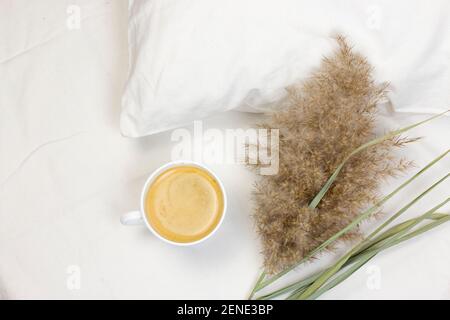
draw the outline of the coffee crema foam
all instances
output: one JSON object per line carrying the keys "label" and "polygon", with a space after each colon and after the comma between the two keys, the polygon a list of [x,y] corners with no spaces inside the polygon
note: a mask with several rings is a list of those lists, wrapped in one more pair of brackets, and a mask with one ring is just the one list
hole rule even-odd
{"label": "coffee crema foam", "polygon": [[154,230],[164,238],[174,242],[183,243],[193,242],[202,239],[212,232],[220,221],[223,214],[224,202],[224,197],[219,184],[208,172],[201,168],[186,165],[169,168],[158,176],[153,182],[148,189],[145,201],[145,211],[149,222]]}

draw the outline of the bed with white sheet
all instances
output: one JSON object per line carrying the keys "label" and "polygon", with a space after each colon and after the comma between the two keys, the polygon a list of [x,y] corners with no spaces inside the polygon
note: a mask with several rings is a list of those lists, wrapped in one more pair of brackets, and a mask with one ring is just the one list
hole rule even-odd
{"label": "bed with white sheet", "polygon": [[[86,299],[245,298],[257,277],[262,262],[258,240],[252,222],[250,197],[255,176],[240,164],[210,164],[223,180],[229,199],[226,219],[214,237],[195,247],[174,247],[158,240],[140,227],[126,228],[119,223],[120,214],[137,208],[141,188],[149,173],[171,159],[171,153],[175,143],[167,131],[135,139],[122,136],[119,125],[122,92],[128,76],[127,0],[39,0],[0,0],[0,299]],[[424,113],[450,108],[450,5],[440,1],[426,1],[427,10],[420,11],[420,1],[399,1],[393,4],[383,1],[363,2],[369,13],[378,8],[385,24],[407,14],[411,25],[424,25],[423,30],[391,22],[390,28],[400,28],[402,36],[384,44],[382,34],[393,30],[371,30],[369,39],[358,27],[358,22],[343,30],[359,50],[372,53],[378,78],[393,81],[392,103],[397,112],[383,106],[380,115],[380,129],[398,128],[430,116]],[[323,296],[330,299],[450,298],[450,225],[446,224],[422,236],[382,253],[346,281]],[[444,116],[411,131],[408,135],[425,137],[399,152],[422,166],[450,147],[450,117]],[[449,171],[450,161],[448,157],[387,204],[384,211],[389,214]],[[229,111],[215,114],[203,120],[204,128],[230,129],[253,127],[263,115]],[[404,218],[421,213],[449,195],[450,183],[440,186],[410,210]],[[334,257],[330,255],[294,273],[291,278],[320,268]],[[386,193],[406,178],[399,177],[384,185],[382,192]],[[382,50],[392,50],[392,58],[405,63],[400,65],[384,58]],[[352,12],[351,1],[343,1],[341,8]],[[346,21],[343,9],[338,20]],[[373,227],[373,222],[365,224],[365,228]],[[377,276],[376,286],[370,281]]]}

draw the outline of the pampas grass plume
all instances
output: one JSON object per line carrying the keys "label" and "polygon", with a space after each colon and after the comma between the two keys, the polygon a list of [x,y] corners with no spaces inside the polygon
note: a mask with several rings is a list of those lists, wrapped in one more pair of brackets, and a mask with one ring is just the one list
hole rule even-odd
{"label": "pampas grass plume", "polygon": [[[271,115],[268,121],[260,126],[267,129],[276,128],[280,129],[280,161],[278,174],[270,176],[262,176],[255,186],[254,199],[255,204],[254,217],[257,229],[262,241],[265,269],[270,273],[278,272],[294,264],[334,234],[345,227],[367,206],[375,201],[380,182],[405,170],[411,163],[392,156],[392,149],[403,145],[413,140],[396,137],[385,141],[353,156],[345,166],[329,191],[316,208],[308,208],[309,203],[332,174],[342,160],[357,147],[374,138],[375,120],[377,105],[385,96],[387,85],[375,83],[372,77],[372,68],[363,56],[354,52],[343,36],[336,36],[338,48],[330,57],[324,58],[319,68],[304,82],[288,88],[288,97],[282,104],[281,109]],[[357,230],[345,235],[343,239],[353,239],[361,234]]]}

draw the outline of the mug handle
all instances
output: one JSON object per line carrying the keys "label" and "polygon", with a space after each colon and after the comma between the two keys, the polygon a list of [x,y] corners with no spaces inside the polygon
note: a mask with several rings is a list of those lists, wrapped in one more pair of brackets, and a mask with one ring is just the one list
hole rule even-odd
{"label": "mug handle", "polygon": [[123,225],[142,225],[144,222],[142,214],[140,211],[132,211],[127,213],[126,213],[121,216],[120,220]]}

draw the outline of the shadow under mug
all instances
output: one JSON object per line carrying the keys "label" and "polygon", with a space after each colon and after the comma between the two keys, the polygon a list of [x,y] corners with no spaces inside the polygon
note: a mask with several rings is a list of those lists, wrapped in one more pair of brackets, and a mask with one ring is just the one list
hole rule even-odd
{"label": "shadow under mug", "polygon": [[[214,234],[220,226],[225,216],[227,205],[227,198],[224,186],[218,176],[211,170],[204,165],[193,161],[179,160],[181,161],[172,161],[156,169],[147,179],[142,190],[140,200],[140,210],[128,212],[121,216],[120,220],[123,225],[145,225],[149,231],[153,233],[157,237],[165,242],[175,245],[184,246],[194,245],[203,242]],[[176,242],[165,238],[156,231],[148,220],[148,216],[145,212],[145,201],[147,194],[149,188],[155,180],[159,176],[168,169],[181,166],[189,166],[201,169],[205,171],[217,181],[223,196],[223,208],[219,222],[217,224],[212,231],[202,238],[191,242]]]}

